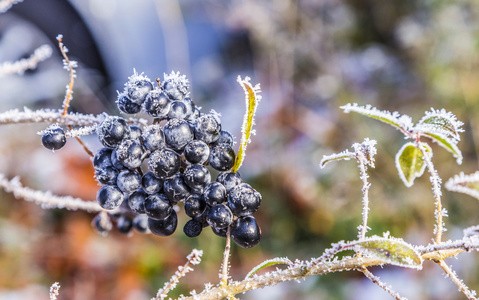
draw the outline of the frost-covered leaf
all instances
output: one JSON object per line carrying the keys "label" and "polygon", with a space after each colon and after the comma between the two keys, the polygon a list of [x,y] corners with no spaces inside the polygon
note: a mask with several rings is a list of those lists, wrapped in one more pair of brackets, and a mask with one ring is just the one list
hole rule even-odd
{"label": "frost-covered leaf", "polygon": [[376,146],[377,142],[376,140],[370,140],[369,138],[365,138],[363,142],[361,143],[356,143],[352,146],[355,151],[355,153],[363,159],[366,164],[373,168],[374,168],[375,164],[375,160],[374,156],[378,153],[377,152]]}
{"label": "frost-covered leaf", "polygon": [[466,175],[462,172],[458,175],[456,175],[448,180],[445,185],[445,188],[450,191],[460,192],[471,196],[479,200],[479,171],[472,174]]}
{"label": "frost-covered leaf", "polygon": [[418,122],[417,127],[425,131],[433,134],[437,134],[449,136],[458,141],[460,140],[459,133],[465,131],[460,127],[464,124],[462,122],[457,120],[456,116],[449,112],[444,109],[439,110],[435,110],[431,107],[431,111],[426,111],[425,116]]}
{"label": "frost-covered leaf", "polygon": [[340,107],[345,113],[354,112],[364,115],[371,118],[376,119],[393,126],[404,133],[407,134],[413,126],[412,120],[409,116],[405,115],[401,115],[397,112],[382,111],[370,105],[360,106],[356,103],[352,104],[348,104]]}
{"label": "frost-covered leaf", "polygon": [[254,86],[250,83],[250,78],[246,76],[243,80],[239,75],[237,80],[244,90],[245,94],[246,110],[244,117],[241,131],[242,135],[240,145],[237,153],[235,162],[231,172],[236,172],[240,167],[245,157],[245,153],[247,145],[250,141],[250,136],[255,133],[252,129],[254,122],[254,116],[261,97],[259,94],[261,92],[260,85],[258,84]]}
{"label": "frost-covered leaf", "polygon": [[462,153],[458,147],[456,146],[457,142],[453,139],[449,138],[446,136],[441,134],[430,132],[422,132],[423,135],[429,137],[439,145],[444,148],[451,153],[456,159],[457,164],[462,164],[462,160],[463,158]]}
{"label": "frost-covered leaf", "polygon": [[[416,147],[416,145],[410,142],[403,145],[396,155],[396,167],[398,171],[399,175],[401,179],[407,187],[411,187],[413,185],[415,178],[422,176],[424,172],[426,165],[424,161],[423,155],[420,149]],[[426,143],[421,143],[420,146],[428,153],[432,154],[432,150]]]}
{"label": "frost-covered leaf", "polygon": [[323,168],[324,168],[326,164],[333,161],[342,160],[350,160],[351,158],[355,158],[355,153],[347,150],[344,151],[339,153],[335,153],[330,155],[324,155],[320,163],[320,167]]}
{"label": "frost-covered leaf", "polygon": [[287,258],[283,258],[279,257],[281,258],[276,258],[268,260],[267,260],[253,268],[246,276],[245,279],[249,278],[253,275],[259,271],[263,269],[274,265],[283,264],[290,266],[294,265],[293,264],[293,262]]}
{"label": "frost-covered leaf", "polygon": [[354,242],[354,250],[359,251],[363,254],[368,256],[375,257],[387,263],[404,267],[419,269],[422,269],[422,257],[412,246],[401,239],[395,238],[387,238],[376,236],[374,236],[366,239]]}

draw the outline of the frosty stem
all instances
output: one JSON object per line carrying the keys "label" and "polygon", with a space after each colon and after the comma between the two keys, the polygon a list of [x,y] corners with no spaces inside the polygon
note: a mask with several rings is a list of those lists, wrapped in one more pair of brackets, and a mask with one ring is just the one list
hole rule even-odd
{"label": "frosty stem", "polygon": [[226,241],[225,250],[224,250],[222,267],[221,278],[220,286],[225,287],[228,285],[228,271],[230,250],[231,240],[230,227],[227,228]]}
{"label": "frosty stem", "polygon": [[439,260],[440,261],[437,261],[438,265],[442,268],[447,275],[453,282],[453,283],[457,285],[460,290],[460,291],[464,293],[468,299],[472,300],[476,299],[474,291],[470,291],[468,287],[463,283],[463,281],[458,278],[455,273],[445,262],[444,260]]}
{"label": "frosty stem", "polygon": [[401,297],[398,293],[394,291],[384,283],[380,280],[380,278],[371,273],[368,269],[364,267],[364,268],[361,269],[361,272],[370,280],[381,288],[388,293],[397,300],[408,300],[405,298]]}
{"label": "frosty stem", "polygon": [[360,178],[362,179],[363,183],[362,191],[363,195],[362,200],[363,205],[362,218],[362,224],[360,230],[358,234],[358,239],[364,239],[368,228],[367,224],[369,208],[369,204],[368,193],[370,185],[368,181],[367,180],[368,176],[366,172],[366,166],[364,161],[363,160],[361,155],[356,155],[357,160],[359,165],[361,175]]}

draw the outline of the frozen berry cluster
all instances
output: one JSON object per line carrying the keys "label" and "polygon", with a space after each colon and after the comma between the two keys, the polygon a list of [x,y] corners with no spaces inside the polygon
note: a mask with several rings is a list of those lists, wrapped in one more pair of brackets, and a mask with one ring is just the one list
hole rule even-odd
{"label": "frozen berry cluster", "polygon": [[[174,72],[165,76],[163,82],[154,83],[145,76],[136,74],[130,77],[116,102],[120,111],[126,114],[145,113],[153,118],[153,124],[145,126],[130,124],[126,119],[116,116],[107,116],[98,126],[96,132],[103,147],[95,155],[93,161],[97,181],[102,185],[97,194],[97,200],[101,207],[107,210],[115,210],[110,215],[114,217],[118,230],[123,233],[129,233],[133,227],[141,232],[151,232],[156,235],[167,236],[175,232],[178,222],[179,203],[183,203],[184,211],[189,218],[183,228],[184,233],[189,237],[196,237],[209,225],[215,234],[225,238],[229,226],[232,240],[240,246],[247,248],[255,246],[260,241],[261,231],[253,215],[259,208],[262,196],[248,184],[243,182],[239,173],[230,172],[236,158],[231,134],[222,129],[219,114],[213,111],[209,113],[202,113],[189,96],[188,81],[184,76]],[[100,231],[109,231],[108,222],[102,222],[98,215],[93,222]],[[50,130],[50,143],[63,142]],[[211,168],[221,172],[212,180]],[[49,149],[58,148],[47,143]]]}

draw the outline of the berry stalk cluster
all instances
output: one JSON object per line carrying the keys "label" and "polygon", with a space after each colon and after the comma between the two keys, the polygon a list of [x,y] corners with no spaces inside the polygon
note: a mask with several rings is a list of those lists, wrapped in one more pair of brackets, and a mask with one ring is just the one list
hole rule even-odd
{"label": "berry stalk cluster", "polygon": [[[128,234],[133,228],[140,232],[149,232],[161,236],[168,236],[174,233],[178,224],[178,204],[183,203],[185,213],[189,218],[182,230],[189,237],[199,236],[203,229],[209,226],[216,235],[225,237],[229,226],[232,240],[241,247],[249,248],[258,244],[261,238],[261,231],[253,215],[259,208],[262,197],[256,190],[242,180],[239,173],[231,171],[236,155],[233,149],[233,137],[229,132],[222,129],[220,115],[214,111],[202,113],[189,96],[187,79],[178,73],[165,74],[163,83],[154,84],[145,75],[133,74],[125,85],[124,91],[119,93],[116,103],[121,112],[127,114],[145,113],[154,119],[153,124],[145,126],[130,125],[124,117],[108,116],[96,127],[96,133],[103,147],[95,153],[93,160],[97,181],[102,185],[96,196],[99,205],[106,210],[115,210],[115,213],[97,215],[93,222],[99,231],[106,232],[112,228],[111,218],[115,220],[118,231]],[[65,134],[59,125],[43,131],[42,142],[46,148],[53,150],[60,149],[66,143]],[[212,180],[211,168],[221,172]]]}

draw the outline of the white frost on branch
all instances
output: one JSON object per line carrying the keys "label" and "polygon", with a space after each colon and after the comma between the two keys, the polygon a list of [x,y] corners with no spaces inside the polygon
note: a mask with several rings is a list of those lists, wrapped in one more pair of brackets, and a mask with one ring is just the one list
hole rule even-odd
{"label": "white frost on branch", "polygon": [[52,54],[52,48],[48,45],[43,45],[38,47],[30,57],[26,58],[13,62],[7,61],[0,64],[0,77],[5,75],[17,73],[17,74],[22,75],[26,70],[33,69],[41,62],[49,58]]}
{"label": "white frost on branch", "polygon": [[0,174],[0,188],[4,189],[7,192],[11,192],[18,199],[22,199],[26,201],[33,202],[38,205],[39,205],[44,209],[55,209],[53,208],[72,210],[83,210],[89,212],[99,212],[105,210],[98,205],[97,201],[87,201],[69,196],[57,196],[48,191],[41,191],[35,190],[22,186],[18,177],[9,180],[2,174]]}
{"label": "white frost on branch", "polygon": [[93,125],[91,126],[87,126],[76,128],[73,129],[65,132],[65,136],[68,138],[77,137],[94,134],[96,131],[98,126],[97,125]]}
{"label": "white frost on branch", "polygon": [[50,300],[57,300],[57,298],[59,295],[60,284],[57,282],[56,282],[51,285],[49,294]]}
{"label": "white frost on branch", "polygon": [[0,13],[3,13],[9,10],[13,5],[24,1],[22,0],[1,0],[0,3]]}
{"label": "white frost on branch", "polygon": [[456,175],[448,180],[445,184],[445,188],[450,191],[458,192],[466,194],[475,198],[479,200],[479,189],[477,188],[479,181],[479,171],[476,172],[468,175],[465,175],[462,171],[460,174]]}

